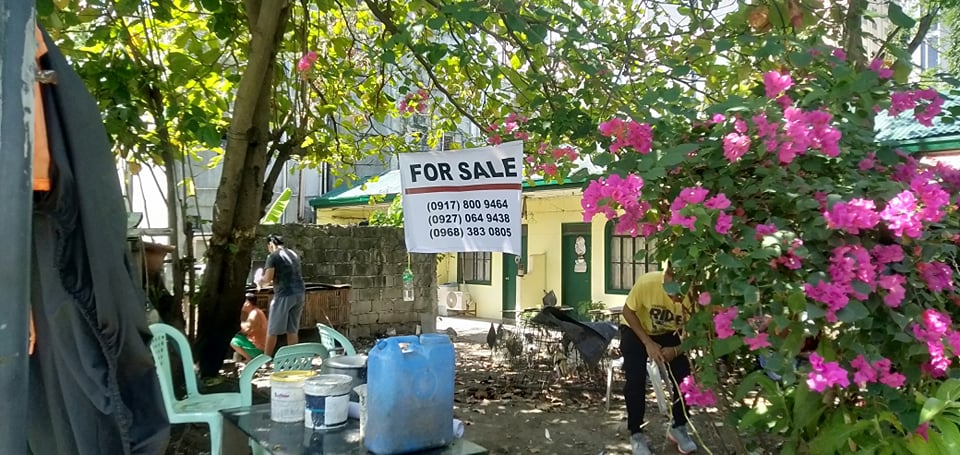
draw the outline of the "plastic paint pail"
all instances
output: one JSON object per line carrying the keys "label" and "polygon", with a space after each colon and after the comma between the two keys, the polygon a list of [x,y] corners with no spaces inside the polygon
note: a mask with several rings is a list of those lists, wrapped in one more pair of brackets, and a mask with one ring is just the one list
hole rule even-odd
{"label": "plastic paint pail", "polygon": [[317,430],[327,430],[339,428],[345,425],[348,419],[348,412],[350,400],[351,386],[354,377],[340,374],[321,374],[306,380],[304,384],[305,404],[303,411],[304,423],[305,427]]}
{"label": "plastic paint pail", "polygon": [[303,420],[304,394],[304,381],[308,378],[315,376],[313,371],[293,370],[273,373],[270,378],[271,386],[271,420],[282,423],[297,422]]}

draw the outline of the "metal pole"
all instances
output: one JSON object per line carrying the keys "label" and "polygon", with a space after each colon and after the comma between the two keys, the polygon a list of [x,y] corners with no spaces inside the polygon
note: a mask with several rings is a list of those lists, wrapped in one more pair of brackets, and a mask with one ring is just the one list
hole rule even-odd
{"label": "metal pole", "polygon": [[4,254],[0,255],[0,289],[4,290],[2,309],[0,313],[0,393],[4,399],[3,410],[0,414],[0,454],[27,454],[26,424],[28,385],[28,371],[27,350],[29,326],[31,239],[33,130],[33,91],[36,74],[34,57],[36,46],[34,31],[34,2],[21,0],[0,0],[0,195],[0,213],[5,214],[0,226],[0,237],[6,245]]}

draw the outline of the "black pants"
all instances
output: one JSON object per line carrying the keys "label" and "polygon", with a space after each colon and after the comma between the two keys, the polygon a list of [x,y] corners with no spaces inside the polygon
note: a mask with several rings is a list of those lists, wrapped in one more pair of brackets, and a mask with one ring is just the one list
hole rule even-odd
{"label": "black pants", "polygon": [[[621,325],[620,330],[621,339],[620,346],[624,361],[623,367],[626,379],[624,393],[627,411],[627,423],[628,429],[632,435],[641,432],[644,421],[646,406],[646,395],[648,376],[647,366],[648,356],[645,346],[630,328],[625,325]],[[684,355],[679,355],[668,364],[673,398],[672,409],[673,427],[678,427],[687,423],[682,396],[679,392],[677,384],[690,374],[690,364],[688,358]],[[681,341],[678,335],[672,333],[652,336],[653,341],[664,347],[678,346]]]}

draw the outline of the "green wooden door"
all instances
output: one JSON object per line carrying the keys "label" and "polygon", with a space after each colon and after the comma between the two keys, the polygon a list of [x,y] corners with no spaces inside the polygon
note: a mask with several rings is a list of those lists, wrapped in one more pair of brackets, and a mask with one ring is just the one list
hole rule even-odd
{"label": "green wooden door", "polygon": [[503,254],[502,269],[502,318],[512,320],[516,317],[515,312],[516,308],[518,289],[517,290],[519,270],[521,262],[525,262],[527,239],[526,229],[528,225],[522,225],[521,250],[521,255],[516,255],[505,253]]}
{"label": "green wooden door", "polygon": [[518,263],[520,256],[507,253],[503,253],[503,262],[502,266],[503,276],[502,299],[502,317],[505,319],[512,319],[516,317],[513,311],[516,307],[518,271]]}
{"label": "green wooden door", "polygon": [[562,262],[561,269],[562,286],[560,300],[560,304],[568,307],[579,308],[584,305],[589,306],[591,299],[591,273],[593,265],[591,258],[592,251],[591,246],[590,223],[567,223],[562,225],[562,249],[561,258]]}

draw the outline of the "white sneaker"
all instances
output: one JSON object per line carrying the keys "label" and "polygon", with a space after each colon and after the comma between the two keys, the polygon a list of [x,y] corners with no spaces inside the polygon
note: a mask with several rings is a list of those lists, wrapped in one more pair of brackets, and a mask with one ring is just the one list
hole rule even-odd
{"label": "white sneaker", "polygon": [[668,432],[668,438],[673,442],[677,444],[679,453],[686,454],[695,452],[699,449],[696,444],[688,433],[686,425],[671,428]]}
{"label": "white sneaker", "polygon": [[631,436],[632,455],[653,455],[649,448],[650,441],[648,437],[643,433],[636,433]]}

